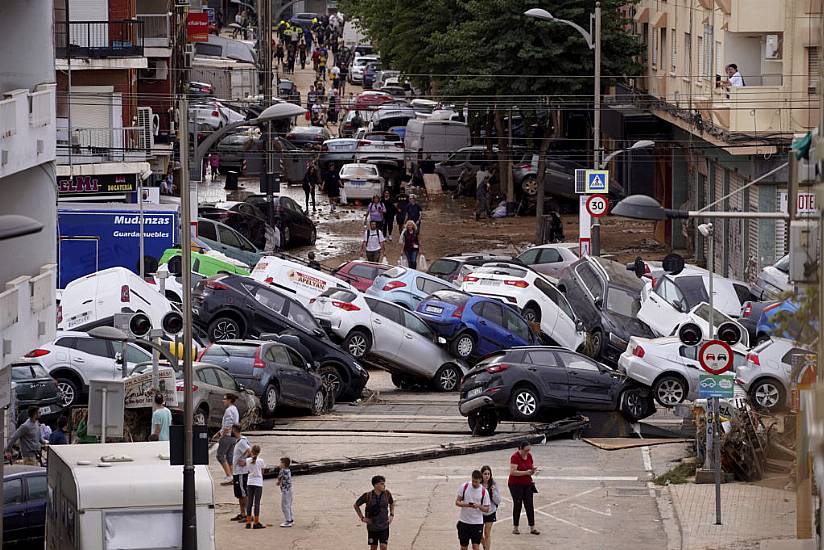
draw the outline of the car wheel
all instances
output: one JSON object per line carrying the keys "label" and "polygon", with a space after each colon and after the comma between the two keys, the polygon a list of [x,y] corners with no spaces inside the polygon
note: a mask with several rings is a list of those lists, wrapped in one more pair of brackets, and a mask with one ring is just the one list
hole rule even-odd
{"label": "car wheel", "polygon": [[450,392],[456,390],[459,385],[461,377],[461,371],[454,365],[448,364],[441,367],[436,374],[434,380],[434,384],[437,390],[444,392]]}
{"label": "car wheel", "polygon": [[540,323],[541,319],[541,313],[539,308],[533,304],[530,304],[525,307],[522,314],[523,319],[530,323]]}
{"label": "car wheel", "polygon": [[521,183],[521,190],[526,194],[531,197],[537,195],[538,185],[536,176],[532,175],[527,175],[529,176],[524,177]]}
{"label": "car wheel", "polygon": [[228,317],[219,317],[210,323],[208,330],[208,334],[209,340],[213,342],[230,339],[237,339],[243,337],[239,323],[233,319]]}
{"label": "car wheel", "polygon": [[372,343],[369,334],[362,330],[358,329],[354,329],[347,335],[344,341],[344,347],[350,355],[358,359],[363,357],[371,348]]}
{"label": "car wheel", "polygon": [[273,384],[268,384],[261,398],[264,415],[269,416],[274,416],[279,400],[278,388]]}
{"label": "car wheel", "polygon": [[323,390],[319,390],[315,392],[312,404],[311,411],[311,415],[318,416],[323,414],[325,406],[325,396]]}
{"label": "car wheel", "polygon": [[474,435],[485,436],[489,436],[493,435],[498,423],[498,418],[496,412],[490,409],[487,409],[471,413],[468,418],[468,424],[470,429]]}
{"label": "car wheel", "polygon": [[290,245],[291,239],[291,233],[290,228],[287,226],[283,228],[282,235],[282,240],[281,247],[285,249]]}
{"label": "car wheel", "polygon": [[399,389],[409,389],[414,385],[414,381],[408,376],[395,373],[392,373],[391,376],[392,383]]}
{"label": "car wheel", "polygon": [[62,408],[68,408],[74,405],[79,401],[80,395],[80,391],[78,385],[71,379],[58,377],[57,380],[58,390],[58,394]]}
{"label": "car wheel", "polygon": [[195,412],[193,417],[193,421],[195,425],[207,425],[208,419],[208,411],[205,406],[200,406]]}
{"label": "car wheel", "polygon": [[648,407],[649,405],[639,389],[631,389],[626,391],[621,395],[620,402],[620,410],[627,419],[633,422],[637,421],[648,416]]}
{"label": "car wheel", "polygon": [[470,333],[464,332],[452,341],[452,352],[457,358],[465,359],[471,356],[475,349],[475,339]]}
{"label": "car wheel", "polygon": [[750,397],[757,409],[773,412],[784,407],[785,399],[784,390],[780,383],[773,379],[768,378],[759,380],[750,387]]}
{"label": "car wheel", "polygon": [[590,338],[592,355],[591,356],[596,359],[600,357],[602,352],[603,340],[603,333],[597,329],[592,331]]}
{"label": "car wheel", "polygon": [[653,395],[656,402],[665,407],[672,407],[684,401],[687,395],[687,387],[685,381],[677,376],[667,375],[658,379],[653,386]]}
{"label": "car wheel", "polygon": [[510,411],[512,415],[516,420],[527,421],[533,420],[537,417],[539,409],[539,400],[536,391],[530,387],[526,386],[521,386],[513,391],[510,398]]}
{"label": "car wheel", "polygon": [[317,236],[317,231],[315,227],[313,227],[311,231],[309,242],[310,245],[314,245],[316,244]]}
{"label": "car wheel", "polygon": [[344,389],[344,380],[336,367],[329,365],[320,368],[318,373],[333,393],[335,398],[339,399],[343,393]]}

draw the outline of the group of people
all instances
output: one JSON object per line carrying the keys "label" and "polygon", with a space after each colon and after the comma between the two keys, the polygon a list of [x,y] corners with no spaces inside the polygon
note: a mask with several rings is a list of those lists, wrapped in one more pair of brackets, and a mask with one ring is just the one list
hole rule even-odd
{"label": "group of people", "polygon": [[26,465],[36,466],[44,464],[43,455],[44,449],[51,445],[62,445],[70,443],[67,429],[68,423],[68,418],[61,415],[57,421],[57,427],[54,431],[45,423],[40,423],[39,406],[30,406],[27,410],[27,419],[10,435],[4,450],[4,459],[11,461],[13,457],[14,444],[18,444],[21,462]]}
{"label": "group of people", "polygon": [[[245,529],[262,529],[266,527],[260,520],[260,507],[263,494],[263,475],[266,464],[261,455],[261,446],[251,444],[242,432],[238,410],[235,404],[236,396],[232,394],[225,394],[223,401],[225,407],[221,428],[213,437],[218,440],[217,458],[226,476],[221,485],[233,485],[233,491],[239,505],[239,513],[230,519],[245,525]],[[277,480],[276,484],[281,490],[281,508],[284,520],[279,527],[289,528],[293,526],[292,502],[293,498],[292,488],[291,461],[290,457],[282,457],[279,461]]]}
{"label": "group of people", "polygon": [[383,196],[374,195],[365,215],[366,228],[364,232],[361,247],[361,253],[370,262],[380,262],[385,254],[385,242],[392,242],[393,225],[397,223],[402,253],[408,267],[416,270],[420,253],[420,235],[423,211],[414,194],[406,194],[405,187],[401,186],[398,194],[395,198],[388,189],[384,191]]}

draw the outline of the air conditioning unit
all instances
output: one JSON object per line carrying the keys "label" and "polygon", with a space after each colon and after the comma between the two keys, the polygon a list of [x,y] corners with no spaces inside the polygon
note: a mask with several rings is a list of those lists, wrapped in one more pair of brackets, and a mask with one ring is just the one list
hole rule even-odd
{"label": "air conditioning unit", "polygon": [[153,113],[151,107],[138,107],[137,120],[137,125],[141,130],[139,136],[139,148],[148,152],[151,153],[154,143]]}
{"label": "air conditioning unit", "polygon": [[139,79],[144,80],[165,80],[168,78],[169,70],[167,61],[163,60],[152,60],[146,69],[140,69],[138,75]]}

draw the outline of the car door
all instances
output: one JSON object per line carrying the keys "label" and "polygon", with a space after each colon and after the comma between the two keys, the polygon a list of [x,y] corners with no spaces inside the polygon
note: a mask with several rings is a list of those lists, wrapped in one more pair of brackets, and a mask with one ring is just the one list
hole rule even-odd
{"label": "car door", "polygon": [[480,308],[479,319],[480,330],[478,346],[478,355],[484,355],[493,351],[507,347],[512,340],[512,336],[504,329],[503,305],[490,301],[477,302],[473,307],[474,312],[478,306]]}
{"label": "car door", "polygon": [[219,225],[217,228],[220,242],[225,254],[241,261],[249,265],[253,265],[257,263],[259,254],[256,253],[256,248],[247,239],[237,232],[229,227],[224,225]]}
{"label": "car door", "polygon": [[[536,288],[542,292],[555,306],[553,326],[550,335],[555,342],[564,347],[575,350],[579,344],[580,339],[576,325],[576,317],[571,307],[566,299],[555,286],[540,278],[536,278],[535,283]],[[542,330],[545,324],[545,319],[542,318]]]}
{"label": "car door", "polygon": [[16,541],[22,541],[26,536],[27,525],[26,514],[27,516],[23,482],[19,477],[12,479],[7,479],[3,481],[3,494],[4,498],[3,519],[3,537],[4,545]]}
{"label": "car door", "polygon": [[534,267],[538,271],[556,278],[560,275],[560,271],[564,264],[564,260],[559,250],[552,248],[545,248],[540,250],[539,256]]}
{"label": "car door", "polygon": [[273,332],[279,332],[290,327],[287,323],[280,319],[286,303],[286,298],[281,295],[262,286],[243,283],[243,285],[250,293],[257,303],[256,305],[250,304],[246,307],[251,311],[253,318],[254,332],[258,333]]}
{"label": "car door", "polygon": [[533,349],[526,352],[523,361],[526,365],[527,371],[531,373],[539,383],[541,388],[540,392],[542,404],[549,407],[565,407],[569,400],[569,377],[566,369],[560,364],[554,352],[548,349]]}
{"label": "car door", "polygon": [[[431,378],[441,365],[436,363],[435,359],[440,355],[435,342],[435,333],[419,318],[409,311],[401,310],[404,324],[403,341],[399,356],[399,361],[412,371]],[[420,361],[421,357],[431,358],[431,361]]]}
{"label": "car door", "polygon": [[270,365],[273,370],[279,385],[279,397],[284,404],[294,405],[299,398],[299,390],[297,378],[294,366],[285,348],[278,344],[273,344],[268,347],[264,354],[264,358]]}
{"label": "car door", "polygon": [[671,334],[675,328],[685,317],[680,309],[685,302],[682,293],[669,277],[664,276],[659,279],[653,289],[651,283],[645,284],[641,297],[641,307],[637,315],[640,320],[644,322],[654,331],[663,337]]}
{"label": "car door", "polygon": [[296,398],[295,405],[303,407],[311,407],[314,400],[314,395],[318,386],[317,376],[312,371],[304,358],[300,354],[289,348],[284,348],[289,357],[290,363],[294,369],[294,375],[296,391]]}
{"label": "car door", "polygon": [[237,395],[238,397],[236,404],[240,418],[244,417],[248,410],[248,401],[244,397],[240,395],[242,392],[236,380],[228,372],[223,369],[215,367],[214,370],[218,380],[218,383],[223,393],[231,393]]}
{"label": "car door", "polygon": [[45,528],[46,512],[48,501],[48,489],[47,476],[38,472],[38,474],[28,475],[23,478],[26,486],[26,535],[28,539],[33,540],[42,539],[45,534]]}
{"label": "car door", "polygon": [[602,372],[597,363],[580,354],[560,351],[555,351],[568,374],[570,406],[597,409],[610,409],[612,405],[612,398],[611,394],[612,380],[608,373]]}
{"label": "car door", "polygon": [[604,281],[587,262],[583,262],[574,268],[574,283],[567,291],[573,299],[569,301],[576,303],[576,310],[580,315],[588,330],[600,327],[600,316],[601,310],[598,304],[602,303],[606,290]]}
{"label": "car door", "polygon": [[290,225],[292,229],[292,236],[304,242],[310,241],[311,235],[311,220],[305,216],[299,205],[293,199],[284,196],[281,200],[289,212],[290,221]]}
{"label": "car door", "polygon": [[71,363],[84,377],[87,381],[92,379],[113,380],[122,378],[121,368],[115,361],[115,352],[111,343],[105,340],[93,338],[76,338],[74,347],[71,351]]}
{"label": "car door", "polygon": [[370,306],[371,313],[370,318],[372,327],[373,341],[371,352],[394,362],[398,360],[404,340],[403,334],[405,329],[402,315],[403,309],[393,304],[372,299],[367,297],[366,301]]}
{"label": "car door", "polygon": [[[196,370],[197,376],[201,383],[196,385],[201,386],[199,393],[205,393],[205,399],[209,408],[209,416],[207,424],[209,426],[221,425],[224,411],[223,398],[224,393],[219,385],[216,369],[212,367],[202,367]],[[197,408],[197,402],[193,405]]]}

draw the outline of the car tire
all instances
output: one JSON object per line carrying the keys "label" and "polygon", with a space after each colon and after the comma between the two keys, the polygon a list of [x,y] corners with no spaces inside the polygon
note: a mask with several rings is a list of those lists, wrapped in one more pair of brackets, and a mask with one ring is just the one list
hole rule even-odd
{"label": "car tire", "polygon": [[345,380],[336,366],[330,365],[326,365],[321,367],[318,371],[319,376],[332,388],[335,399],[339,399],[344,393],[344,389]]}
{"label": "car tire", "polygon": [[522,313],[522,317],[529,323],[541,323],[541,309],[534,304],[530,303],[523,309]]}
{"label": "car tire", "polygon": [[521,386],[514,389],[511,394],[509,406],[511,415],[515,420],[522,421],[531,421],[537,418],[539,411],[539,398],[537,392],[530,386]]}
{"label": "car tire", "polygon": [[451,346],[451,351],[458,359],[467,359],[474,353],[476,345],[474,336],[468,332],[463,332],[453,339]]}
{"label": "car tire", "polygon": [[399,389],[408,389],[414,386],[414,381],[408,376],[395,373],[391,373],[391,379],[392,383]]}
{"label": "car tire", "polygon": [[498,423],[498,417],[496,412],[491,409],[485,409],[483,410],[471,413],[468,418],[468,424],[470,429],[474,435],[483,436],[490,436],[494,434]]}
{"label": "car tire", "polygon": [[69,378],[58,377],[57,376],[58,392],[61,405],[65,410],[79,403],[81,395],[80,387],[75,381]]}
{"label": "car tire", "polygon": [[434,387],[439,391],[444,392],[449,392],[456,391],[459,387],[462,374],[460,370],[456,365],[450,364],[446,364],[438,370],[433,380]]}
{"label": "car tire", "polygon": [[320,389],[315,392],[311,408],[311,414],[314,416],[319,416],[324,413],[325,405],[325,395],[322,389]]}
{"label": "car tire", "polygon": [[784,407],[786,400],[785,391],[781,383],[772,378],[762,378],[751,385],[749,392],[750,398],[756,408],[763,411],[772,412],[778,411]]}
{"label": "car tire", "polygon": [[243,333],[240,324],[233,318],[223,316],[225,317],[219,317],[212,321],[208,328],[207,334],[210,341],[214,342],[222,340],[243,338]]}
{"label": "car tire", "polygon": [[621,394],[619,403],[621,413],[631,422],[636,422],[648,416],[649,416],[649,403],[647,398],[643,396],[641,389],[628,389]]}
{"label": "car tire", "polygon": [[531,198],[537,195],[538,188],[537,177],[534,175],[527,175],[522,179],[521,184],[521,191]]}
{"label": "car tire", "polygon": [[196,425],[206,426],[208,422],[209,417],[208,410],[205,405],[201,405],[195,412],[193,418],[193,423]]}
{"label": "car tire", "polygon": [[365,331],[361,329],[354,329],[349,332],[344,340],[343,345],[344,348],[353,358],[360,359],[370,351],[372,343],[370,335]]}
{"label": "car tire", "polygon": [[309,242],[309,245],[315,245],[317,240],[317,230],[314,226],[311,231]]}
{"label": "car tire", "polygon": [[285,226],[282,231],[281,247],[284,249],[288,248],[291,242],[291,232],[289,227]]}
{"label": "car tire", "polygon": [[277,386],[270,383],[266,387],[261,398],[261,405],[264,416],[270,417],[275,415],[277,407],[279,403],[279,392]]}
{"label": "car tire", "polygon": [[603,334],[600,329],[596,329],[591,332],[590,338],[591,346],[591,357],[598,360],[601,356],[603,348]]}
{"label": "car tire", "polygon": [[674,375],[664,375],[655,381],[652,387],[653,395],[656,402],[663,407],[672,407],[682,402],[686,399],[688,391],[688,386],[686,382],[682,377]]}

